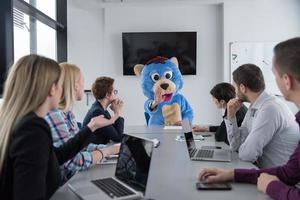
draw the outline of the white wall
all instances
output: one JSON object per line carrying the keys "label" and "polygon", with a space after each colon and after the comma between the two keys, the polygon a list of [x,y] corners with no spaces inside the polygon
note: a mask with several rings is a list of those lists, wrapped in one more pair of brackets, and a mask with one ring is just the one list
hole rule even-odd
{"label": "white wall", "polygon": [[[84,1],[79,1],[69,0],[68,3],[67,23],[68,47],[68,61],[76,64],[81,67],[85,77],[85,88],[90,90],[90,84],[95,78],[101,69],[103,57],[103,21],[103,9],[99,8],[94,1],[90,1],[90,5],[85,5]],[[85,97],[81,102],[78,102],[75,106],[74,111],[78,121],[82,121],[90,105],[87,105],[87,101]]]}
{"label": "white wall", "polygon": [[[79,0],[68,0],[68,61],[78,64],[81,68],[86,78],[86,89],[88,89],[96,77],[106,75],[114,77],[117,81],[117,86],[126,104],[124,111],[127,125],[144,124],[143,105],[145,98],[140,87],[139,79],[135,77],[122,76],[122,58],[121,33],[139,31],[197,31],[198,35],[197,52],[197,76],[184,76],[185,85],[182,92],[188,99],[194,109],[195,115],[195,123],[215,123],[221,120],[220,113],[213,104],[210,98],[209,91],[214,84],[223,81],[230,81],[229,66],[229,43],[235,41],[280,41],[291,37],[300,36],[300,0],[234,0],[212,1],[199,0],[171,1],[138,1],[126,3],[102,3],[96,0],[83,1]],[[86,102],[83,101],[75,107],[75,113],[80,121],[87,110]]]}
{"label": "white wall", "polygon": [[[182,93],[186,96],[194,110],[195,114],[195,122],[210,123],[220,122],[220,114],[213,104],[210,97],[209,92],[212,86],[222,78],[222,59],[215,58],[222,58],[222,9],[221,5],[184,6],[186,5],[175,6],[169,5],[162,6],[158,5],[109,6],[105,8],[94,7],[92,8],[86,8],[81,4],[86,4],[86,1],[68,1],[68,56],[69,62],[77,63],[81,68],[86,78],[86,88],[88,88],[97,76],[107,75],[115,78],[120,95],[125,100],[124,117],[125,115],[127,125],[145,124],[143,106],[146,99],[143,95],[140,85],[140,81],[138,77],[122,75],[122,41],[121,32],[150,31],[197,31],[198,36],[197,47],[197,76],[184,76],[184,86]],[[79,119],[83,116],[85,108],[84,102],[75,108],[75,113]]]}
{"label": "white wall", "polygon": [[[230,81],[230,50],[229,48],[230,42],[240,41],[249,42],[273,42],[282,41],[294,37],[300,37],[300,0],[253,0],[251,1],[227,1],[224,4],[224,66],[224,72],[223,76],[225,81]],[[294,114],[299,110],[292,102],[286,102]]]}
{"label": "white wall", "polygon": [[225,1],[224,6],[224,80],[229,81],[230,76],[229,73],[230,71],[229,66],[230,62],[229,46],[230,42],[240,41],[251,42],[283,41],[292,37],[300,36],[300,0],[253,0],[251,1]]}

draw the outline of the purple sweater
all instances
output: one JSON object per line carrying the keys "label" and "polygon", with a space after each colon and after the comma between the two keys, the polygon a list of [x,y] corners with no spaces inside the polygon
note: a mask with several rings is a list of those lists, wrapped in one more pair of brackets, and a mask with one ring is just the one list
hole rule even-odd
{"label": "purple sweater", "polygon": [[[262,173],[266,173],[277,176],[280,181],[274,181],[270,182],[267,188],[267,194],[274,199],[283,200],[293,200],[300,199],[300,190],[294,186],[300,181],[300,141],[297,147],[286,164],[282,166],[271,168],[256,170],[258,169],[235,169],[234,174],[234,178],[236,182],[252,183],[256,185],[258,177]],[[300,126],[300,110],[296,115],[296,120]]]}

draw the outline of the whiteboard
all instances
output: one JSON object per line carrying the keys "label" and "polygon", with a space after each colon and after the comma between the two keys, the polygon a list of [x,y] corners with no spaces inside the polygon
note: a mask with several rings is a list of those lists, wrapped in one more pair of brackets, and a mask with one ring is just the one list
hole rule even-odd
{"label": "whiteboard", "polygon": [[265,81],[266,89],[270,94],[281,95],[281,93],[278,88],[276,84],[275,77],[272,71],[272,67],[273,47],[279,42],[234,42],[230,44],[230,74],[232,77],[232,72],[240,66],[244,64],[251,63],[257,65],[262,71]]}

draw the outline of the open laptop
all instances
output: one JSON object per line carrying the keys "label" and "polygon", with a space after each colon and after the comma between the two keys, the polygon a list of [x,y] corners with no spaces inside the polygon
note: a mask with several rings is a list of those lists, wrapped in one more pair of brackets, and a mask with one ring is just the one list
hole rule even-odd
{"label": "open laptop", "polygon": [[230,149],[212,149],[206,148],[210,146],[208,146],[207,145],[205,149],[197,149],[195,143],[190,123],[187,121],[183,120],[182,125],[183,123],[183,130],[186,143],[188,150],[189,155],[191,160],[202,161],[213,161],[226,162],[230,162],[231,160],[231,153]]}
{"label": "open laptop", "polygon": [[154,146],[151,140],[144,139],[124,134],[123,133],[122,143],[121,141],[120,151],[117,163],[114,177],[105,178],[96,180],[88,181],[87,180],[74,182],[68,185],[71,190],[81,198],[87,200],[112,199],[116,200],[133,199],[141,199],[145,194],[148,177],[149,173],[152,154]]}

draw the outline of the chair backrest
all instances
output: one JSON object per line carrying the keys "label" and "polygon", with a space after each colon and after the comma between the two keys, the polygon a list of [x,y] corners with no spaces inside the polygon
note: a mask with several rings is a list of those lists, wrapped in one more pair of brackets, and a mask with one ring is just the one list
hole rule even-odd
{"label": "chair backrest", "polygon": [[146,124],[147,126],[150,118],[150,115],[146,112],[144,112],[145,120],[146,120]]}
{"label": "chair backrest", "polygon": [[81,128],[82,130],[82,123],[81,122],[77,122],[77,124],[80,130]]}

